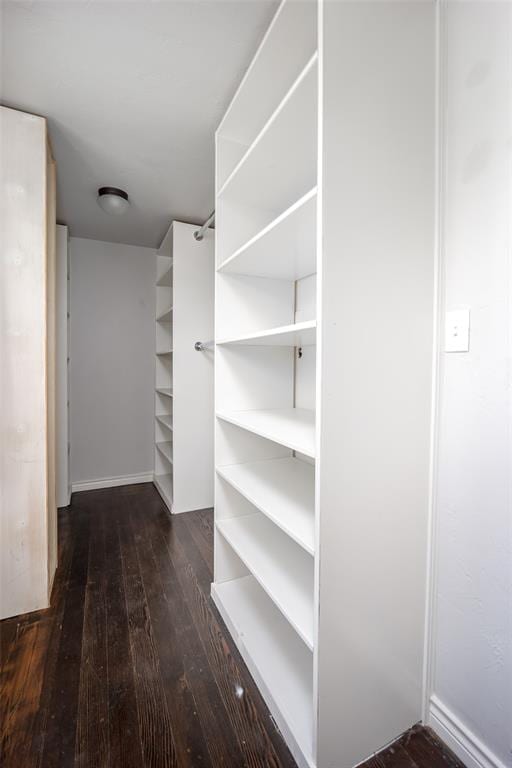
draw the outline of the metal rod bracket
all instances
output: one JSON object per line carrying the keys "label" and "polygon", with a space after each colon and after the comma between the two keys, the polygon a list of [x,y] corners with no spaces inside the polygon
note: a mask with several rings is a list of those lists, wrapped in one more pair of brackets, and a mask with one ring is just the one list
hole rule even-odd
{"label": "metal rod bracket", "polygon": [[207,342],[196,341],[194,345],[194,349],[197,351],[204,351],[209,348],[213,347],[214,341],[212,340]]}
{"label": "metal rod bracket", "polygon": [[204,234],[207,229],[214,223],[215,217],[215,209],[208,218],[200,228],[193,233],[195,240],[201,242],[204,238]]}

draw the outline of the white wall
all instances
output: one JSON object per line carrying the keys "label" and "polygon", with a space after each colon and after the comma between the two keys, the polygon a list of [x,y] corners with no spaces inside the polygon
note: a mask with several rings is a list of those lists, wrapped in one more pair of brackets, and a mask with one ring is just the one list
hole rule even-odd
{"label": "white wall", "polygon": [[507,2],[449,2],[443,4],[443,88],[445,101],[443,139],[442,254],[444,309],[471,308],[471,344],[469,353],[441,353],[435,552],[436,575],[434,608],[432,724],[469,765],[512,765],[512,515],[511,492],[512,463],[511,324],[512,128],[512,5]]}
{"label": "white wall", "polygon": [[69,442],[69,411],[68,407],[69,395],[68,367],[69,345],[69,280],[68,227],[63,225],[57,225],[56,230],[56,497],[57,507],[67,506],[70,501],[71,489],[70,482],[68,446]]}
{"label": "white wall", "polygon": [[155,262],[153,249],[75,238],[71,238],[70,243],[70,400],[71,474],[74,491],[77,484],[93,482],[106,478],[115,478],[152,473],[153,457],[153,435],[155,324]]}

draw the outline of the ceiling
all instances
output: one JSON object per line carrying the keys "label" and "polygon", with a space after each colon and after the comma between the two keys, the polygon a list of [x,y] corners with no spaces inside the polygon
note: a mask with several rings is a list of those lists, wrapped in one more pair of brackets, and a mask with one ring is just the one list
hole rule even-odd
{"label": "ceiling", "polygon": [[[214,208],[214,132],[277,7],[277,0],[32,0],[2,0],[2,104],[46,116],[58,173],[58,220],[69,225],[71,236],[156,247],[173,219],[202,223]],[[124,217],[109,216],[96,205],[96,190],[102,185],[125,188],[133,204]]]}

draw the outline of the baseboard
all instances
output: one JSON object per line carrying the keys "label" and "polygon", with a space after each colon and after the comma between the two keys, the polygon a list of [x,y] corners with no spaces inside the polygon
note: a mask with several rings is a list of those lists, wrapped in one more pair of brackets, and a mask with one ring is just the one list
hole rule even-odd
{"label": "baseboard", "polygon": [[433,695],[430,700],[429,720],[428,724],[440,738],[468,768],[508,768],[505,764],[471,731],[467,727],[437,696]]}
{"label": "baseboard", "polygon": [[124,476],[111,477],[88,481],[75,483],[72,484],[72,493],[90,490],[122,486],[127,485],[152,482],[153,480],[153,471],[147,471],[147,472]]}

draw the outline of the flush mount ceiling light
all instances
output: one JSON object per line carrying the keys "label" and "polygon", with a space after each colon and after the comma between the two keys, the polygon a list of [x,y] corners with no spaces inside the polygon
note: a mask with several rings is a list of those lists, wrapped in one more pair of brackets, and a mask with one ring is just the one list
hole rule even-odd
{"label": "flush mount ceiling light", "polygon": [[123,190],[113,187],[102,187],[98,189],[98,203],[105,212],[110,214],[121,215],[125,213],[129,207],[130,204],[128,194]]}

